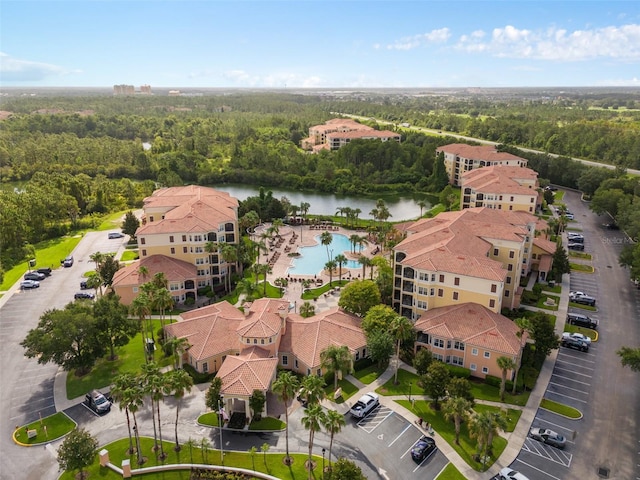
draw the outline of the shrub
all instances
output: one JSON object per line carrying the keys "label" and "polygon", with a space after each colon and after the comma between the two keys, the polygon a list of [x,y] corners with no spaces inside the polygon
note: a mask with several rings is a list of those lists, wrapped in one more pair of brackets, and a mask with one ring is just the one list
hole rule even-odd
{"label": "shrub", "polygon": [[448,369],[450,374],[452,377],[456,377],[468,379],[470,377],[471,373],[469,369],[462,367],[454,365],[446,364],[447,369]]}
{"label": "shrub", "polygon": [[213,373],[201,373],[197,371],[189,364],[184,364],[183,369],[193,378],[194,384],[197,384],[209,382],[216,375]]}
{"label": "shrub", "polygon": [[[501,382],[501,378],[494,376],[490,375],[486,375],[485,379],[485,383],[489,385],[493,386],[497,388],[500,388]],[[511,391],[513,387],[513,383],[511,380],[507,380],[506,383],[506,389],[507,391]]]}
{"label": "shrub", "polygon": [[366,368],[374,364],[374,362],[368,357],[364,358],[361,358],[361,359],[354,362],[354,371],[358,371]]}

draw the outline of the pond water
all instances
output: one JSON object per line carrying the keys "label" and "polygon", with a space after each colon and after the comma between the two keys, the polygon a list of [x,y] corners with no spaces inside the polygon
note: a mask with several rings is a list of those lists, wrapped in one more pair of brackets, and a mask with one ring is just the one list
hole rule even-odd
{"label": "pond water", "polygon": [[[292,204],[299,205],[303,202],[310,203],[310,208],[308,213],[316,215],[336,215],[338,209],[343,207],[360,208],[361,212],[359,219],[372,219],[370,212],[374,209],[378,198],[383,199],[392,216],[387,220],[393,222],[416,219],[420,216],[421,210],[417,203],[420,199],[428,203],[422,213],[426,212],[431,206],[427,198],[420,196],[415,197],[392,195],[380,195],[375,197],[353,196],[348,196],[273,188],[266,188],[265,190],[271,190],[274,198],[279,198],[286,196]],[[259,187],[249,185],[225,184],[212,186],[216,189],[227,192],[239,200],[244,200],[248,197],[259,195]]]}
{"label": "pond water", "polygon": [[[292,265],[286,273],[293,275],[297,274],[302,275],[316,275],[321,273],[328,260],[327,253],[327,247],[329,250],[329,255],[333,258],[339,254],[351,251],[352,246],[347,236],[339,234],[332,234],[332,242],[327,246],[321,244],[319,235],[314,237],[318,244],[313,246],[299,248],[298,252],[302,255],[294,259]],[[360,268],[361,265],[356,261],[350,260],[345,264],[343,264],[343,272],[345,268]]]}

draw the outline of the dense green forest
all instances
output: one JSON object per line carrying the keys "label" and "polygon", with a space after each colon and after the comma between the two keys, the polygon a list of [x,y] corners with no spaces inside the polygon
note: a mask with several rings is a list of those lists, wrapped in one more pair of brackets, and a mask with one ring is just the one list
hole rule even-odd
{"label": "dense green forest", "polygon": [[[481,96],[467,95],[420,96],[362,93],[344,96],[246,92],[197,96],[1,96],[0,173],[2,183],[19,182],[20,190],[4,189],[0,194],[0,235],[2,264],[7,267],[25,256],[29,244],[87,226],[101,213],[136,207],[159,185],[239,183],[343,194],[374,195],[381,193],[438,193],[442,187],[441,170],[436,167],[435,148],[459,140],[443,135],[430,135],[402,129],[402,143],[354,141],[340,150],[311,154],[299,148],[310,127],[324,122],[340,112],[434,128],[501,142],[501,148],[529,159],[529,164],[546,181],[594,193],[603,180],[621,176],[625,168],[640,168],[640,98],[634,94],[535,96],[525,91],[522,95]],[[618,165],[617,171],[586,167],[570,159],[570,155]],[[519,145],[566,156],[560,158],[520,151]],[[385,130],[391,126],[367,119],[368,125]]]}

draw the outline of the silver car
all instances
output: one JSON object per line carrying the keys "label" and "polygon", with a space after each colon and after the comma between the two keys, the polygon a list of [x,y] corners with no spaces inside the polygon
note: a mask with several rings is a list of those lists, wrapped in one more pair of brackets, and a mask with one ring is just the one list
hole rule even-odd
{"label": "silver car", "polygon": [[548,429],[538,428],[531,428],[529,433],[529,437],[535,440],[542,442],[560,449],[564,449],[566,445],[566,438],[563,436],[553,431]]}

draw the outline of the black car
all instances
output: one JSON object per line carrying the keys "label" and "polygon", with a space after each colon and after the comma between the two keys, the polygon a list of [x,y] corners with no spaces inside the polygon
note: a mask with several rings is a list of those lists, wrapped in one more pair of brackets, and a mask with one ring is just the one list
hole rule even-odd
{"label": "black car", "polygon": [[610,230],[619,230],[619,226],[615,223],[607,223],[602,225],[607,229]]}
{"label": "black car", "polygon": [[567,246],[568,246],[569,249],[574,250],[583,251],[584,249],[584,244],[575,242],[571,241],[573,242],[569,242]]}
{"label": "black car", "polygon": [[414,446],[411,450],[411,457],[415,462],[420,463],[433,454],[437,448],[435,442],[434,438],[427,436],[422,436]]}
{"label": "black car", "polygon": [[567,323],[578,326],[593,329],[597,329],[599,322],[597,319],[593,319],[585,315],[571,312],[567,314]]}
{"label": "black car", "polygon": [[45,278],[45,274],[34,271],[30,272],[28,272],[24,274],[24,279],[27,280],[32,280],[39,281],[44,279]]}
{"label": "black car", "polygon": [[571,337],[562,337],[561,346],[571,348],[585,352],[589,351],[589,345],[584,341],[577,338]]}
{"label": "black car", "polygon": [[47,277],[51,275],[52,271],[52,269],[48,267],[43,267],[45,268],[38,268],[36,271],[46,276]]}
{"label": "black car", "polygon": [[95,298],[95,294],[94,294],[90,292],[79,292],[74,295],[75,300],[76,299],[91,299],[91,300]]}

